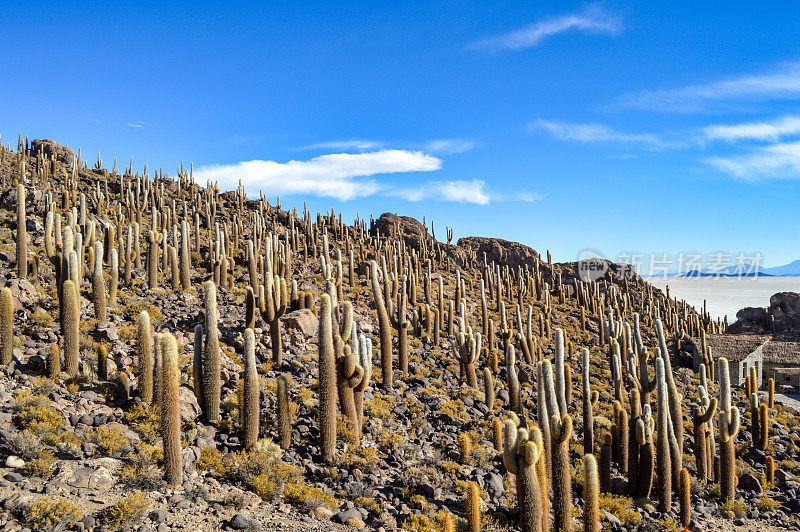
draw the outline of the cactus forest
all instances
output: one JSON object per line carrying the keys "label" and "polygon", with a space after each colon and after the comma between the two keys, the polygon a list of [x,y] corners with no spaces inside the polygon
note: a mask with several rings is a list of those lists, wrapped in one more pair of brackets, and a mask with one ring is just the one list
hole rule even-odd
{"label": "cactus forest", "polygon": [[[438,531],[759,530],[800,529],[800,414],[775,398],[775,382],[749,374],[739,386],[738,368],[707,345],[706,335],[723,333],[726,324],[657,289],[613,262],[598,280],[582,280],[574,263],[557,263],[525,245],[474,236],[453,242],[453,231],[430,217],[420,220],[386,213],[346,222],[340,213],[288,210],[266,189],[256,196],[220,189],[215,182],[195,183],[190,166],[171,176],[159,169],[90,162],[60,144],[19,136],[16,149],[0,149],[0,426],[2,530],[434,530]],[[698,338],[701,363],[695,367],[685,345]]]}

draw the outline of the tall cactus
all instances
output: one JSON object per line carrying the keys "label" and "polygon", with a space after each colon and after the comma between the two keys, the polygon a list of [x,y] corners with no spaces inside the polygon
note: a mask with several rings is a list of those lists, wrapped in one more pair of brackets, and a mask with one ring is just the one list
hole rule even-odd
{"label": "tall cactus", "polygon": [[107,301],[105,280],[103,274],[103,243],[99,240],[94,244],[95,254],[92,276],[92,292],[95,314],[96,319],[101,322],[107,321]]}
{"label": "tall cactus", "polygon": [[596,391],[592,392],[589,379],[590,361],[590,352],[588,348],[582,348],[582,405],[583,427],[583,440],[584,454],[592,454],[594,446],[594,427],[593,406],[599,398],[599,393]]}
{"label": "tall cactus", "polygon": [[112,248],[110,256],[110,266],[111,272],[109,288],[109,302],[112,306],[116,303],[119,281],[119,257],[117,248]]}
{"label": "tall cactus", "polygon": [[505,358],[506,360],[506,369],[509,392],[509,409],[517,414],[521,414],[520,386],[518,376],[518,369],[516,365],[516,358],[514,346],[510,343],[506,348]]}
{"label": "tall cactus", "polygon": [[17,186],[17,216],[16,249],[16,254],[17,276],[21,279],[26,279],[28,274],[28,255],[27,228],[25,187],[22,183]]}
{"label": "tall cactus", "polygon": [[480,491],[476,482],[470,482],[467,487],[465,504],[467,523],[467,532],[480,532],[481,528],[481,506]]}
{"label": "tall cactus", "polygon": [[220,355],[216,285],[210,280],[204,283],[203,288],[205,315],[205,337],[202,370],[205,413],[207,419],[212,423],[217,423],[220,418],[220,390],[221,386],[220,375]]}
{"label": "tall cactus", "polygon": [[654,475],[655,463],[655,451],[653,441],[653,434],[655,427],[655,421],[652,417],[651,412],[650,405],[646,404],[643,409],[642,417],[636,421],[636,441],[639,447],[639,453],[636,497],[645,499],[650,497]]}
{"label": "tall cactus", "polygon": [[188,291],[191,287],[189,249],[189,223],[184,219],[181,223],[180,262],[180,276],[182,291]]}
{"label": "tall cactus", "polygon": [[13,327],[14,309],[13,296],[9,287],[2,287],[0,290],[0,362],[4,366],[9,365],[13,358]]}
{"label": "tall cactus", "polygon": [[495,392],[494,378],[493,378],[491,370],[486,366],[483,370],[484,396],[484,400],[490,412],[494,410],[494,406],[496,397]]}
{"label": "tall cactus", "polygon": [[158,285],[158,264],[160,249],[160,244],[163,239],[163,234],[156,231],[150,230],[147,234],[148,249],[147,264],[147,283],[148,289],[155,289]]}
{"label": "tall cactus", "polygon": [[285,375],[279,375],[277,382],[277,409],[278,425],[279,443],[282,449],[286,450],[290,447],[291,441],[291,425],[290,404],[288,394],[288,383]]}
{"label": "tall cactus", "polygon": [[389,316],[385,305],[383,291],[380,284],[377,264],[374,260],[369,263],[370,279],[372,287],[374,302],[378,317],[379,327],[381,357],[382,387],[386,390],[390,390],[393,388],[392,345]]}
{"label": "tall cactus", "polygon": [[658,357],[656,364],[657,398],[658,402],[657,419],[657,435],[656,448],[657,458],[656,462],[658,481],[659,508],[661,512],[670,512],[672,501],[672,465],[670,440],[671,434],[669,426],[670,422],[668,405],[667,386],[664,373],[665,369],[663,359]]}
{"label": "tall cactus", "polygon": [[321,457],[324,462],[331,462],[334,456],[336,443],[336,429],[337,425],[336,410],[337,389],[336,384],[336,369],[334,345],[334,335],[332,321],[332,306],[330,296],[322,293],[320,300],[318,348],[319,352],[319,363],[318,394],[319,398],[318,415],[319,436]]}
{"label": "tall cactus", "polygon": [[164,455],[165,479],[170,486],[177,486],[181,483],[182,473],[181,439],[180,426],[180,400],[179,396],[180,372],[178,365],[178,349],[175,337],[171,334],[165,332],[163,340],[164,346],[163,371],[163,398],[161,407],[162,427],[162,435]]}
{"label": "tall cactus", "polygon": [[678,481],[679,503],[679,523],[687,530],[691,519],[691,485],[689,472],[686,468],[682,468],[679,474]]}
{"label": "tall cactus", "polygon": [[740,414],[738,408],[731,403],[731,385],[729,373],[729,365],[726,358],[720,357],[718,361],[718,370],[720,385],[720,393],[718,421],[720,468],[720,497],[725,502],[733,502],[735,495],[735,488],[737,484],[734,441],[740,427]]}
{"label": "tall cactus", "polygon": [[244,388],[242,409],[242,418],[243,444],[246,449],[250,448],[258,441],[260,416],[260,393],[255,354],[255,338],[253,329],[247,328],[244,332]]}
{"label": "tall cactus", "polygon": [[150,404],[153,399],[153,376],[152,347],[153,343],[150,316],[148,312],[144,310],[139,313],[137,324],[137,339],[136,348],[138,363],[138,384],[140,396],[143,403]]}
{"label": "tall cactus", "polygon": [[583,521],[583,528],[584,532],[598,532],[600,528],[599,495],[600,494],[597,462],[593,454],[585,454],[583,458],[583,469],[584,477],[583,496],[584,500]]}
{"label": "tall cactus", "polygon": [[63,311],[62,333],[64,340],[64,348],[65,370],[69,377],[74,377],[77,375],[79,362],[79,320],[80,316],[79,299],[79,295],[75,283],[69,279],[63,282],[62,288],[63,294],[62,299]]}

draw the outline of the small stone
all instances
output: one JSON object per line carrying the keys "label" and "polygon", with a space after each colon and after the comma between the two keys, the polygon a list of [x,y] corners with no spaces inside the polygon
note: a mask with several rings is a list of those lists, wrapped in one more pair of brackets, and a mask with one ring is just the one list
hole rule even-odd
{"label": "small stone", "polygon": [[231,527],[237,530],[244,530],[251,526],[250,520],[243,515],[238,513],[233,516],[230,522]]}
{"label": "small stone", "polygon": [[329,509],[323,506],[319,506],[314,509],[313,514],[316,519],[323,520],[329,520],[333,516],[333,512]]}
{"label": "small stone", "polygon": [[8,456],[5,462],[6,467],[13,468],[17,469],[25,467],[25,461],[19,457],[11,455],[13,456]]}

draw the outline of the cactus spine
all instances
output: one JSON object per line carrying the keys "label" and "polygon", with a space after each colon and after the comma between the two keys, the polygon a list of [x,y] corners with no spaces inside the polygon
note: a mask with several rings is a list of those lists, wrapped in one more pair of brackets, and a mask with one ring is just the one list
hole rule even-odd
{"label": "cactus spine", "polygon": [[13,358],[13,329],[14,307],[12,292],[7,286],[0,288],[0,362],[4,366],[10,364]]}
{"label": "cactus spine", "polygon": [[393,386],[392,347],[391,333],[389,317],[384,300],[383,290],[380,285],[377,262],[370,261],[369,269],[375,307],[378,315],[379,327],[381,357],[382,387],[386,390],[391,390]]}
{"label": "cactus spine", "polygon": [[320,300],[319,336],[318,340],[319,362],[318,393],[319,398],[318,419],[321,457],[324,462],[331,462],[335,453],[337,420],[336,417],[336,400],[337,396],[336,379],[336,366],[334,346],[334,335],[332,323],[332,308],[330,296],[322,293]]}
{"label": "cactus spine", "polygon": [[584,484],[583,491],[584,505],[583,514],[584,532],[598,532],[600,528],[599,501],[599,496],[600,492],[599,485],[597,462],[593,454],[584,454],[583,461]]}
{"label": "cactus spine", "polygon": [[738,408],[731,404],[731,387],[728,360],[721,356],[718,360],[719,367],[720,393],[718,423],[720,463],[720,495],[722,500],[733,502],[735,495],[735,489],[737,481],[736,475],[735,452],[734,441],[740,427],[740,418]]}
{"label": "cactus spine", "polygon": [[165,479],[170,486],[177,486],[181,483],[182,473],[181,439],[180,426],[180,401],[179,397],[180,373],[178,366],[178,349],[176,339],[172,334],[166,333],[163,338],[163,399],[161,407],[162,425],[162,434],[164,454]]}
{"label": "cactus spine", "polygon": [[220,400],[220,354],[216,286],[212,280],[204,283],[203,288],[205,315],[205,335],[202,370],[203,385],[202,387],[204,395],[203,403],[206,417],[211,423],[217,423],[220,418],[219,404]]}
{"label": "cactus spine", "polygon": [[244,446],[247,450],[252,447],[258,439],[259,431],[259,403],[260,393],[255,354],[255,337],[252,329],[248,328],[244,330],[244,392],[242,409],[243,441]]}
{"label": "cactus spine", "polygon": [[79,304],[79,297],[75,283],[69,279],[63,282],[63,302],[64,310],[62,328],[62,332],[64,340],[65,370],[70,377],[75,377],[78,371],[79,357],[79,317],[80,313]]}

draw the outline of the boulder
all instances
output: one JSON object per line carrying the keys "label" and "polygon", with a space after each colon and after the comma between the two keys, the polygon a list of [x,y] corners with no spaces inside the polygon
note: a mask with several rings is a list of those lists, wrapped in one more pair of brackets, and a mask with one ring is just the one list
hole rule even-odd
{"label": "boulder", "polygon": [[319,321],[318,319],[310,309],[299,309],[285,315],[284,322],[286,326],[301,331],[304,336],[309,337],[314,336],[317,332]]}
{"label": "boulder", "polygon": [[68,165],[72,164],[74,157],[74,151],[69,147],[60,145],[60,144],[50,139],[35,139],[32,144],[34,154],[37,155],[43,152],[48,158],[55,154],[58,161]]}

